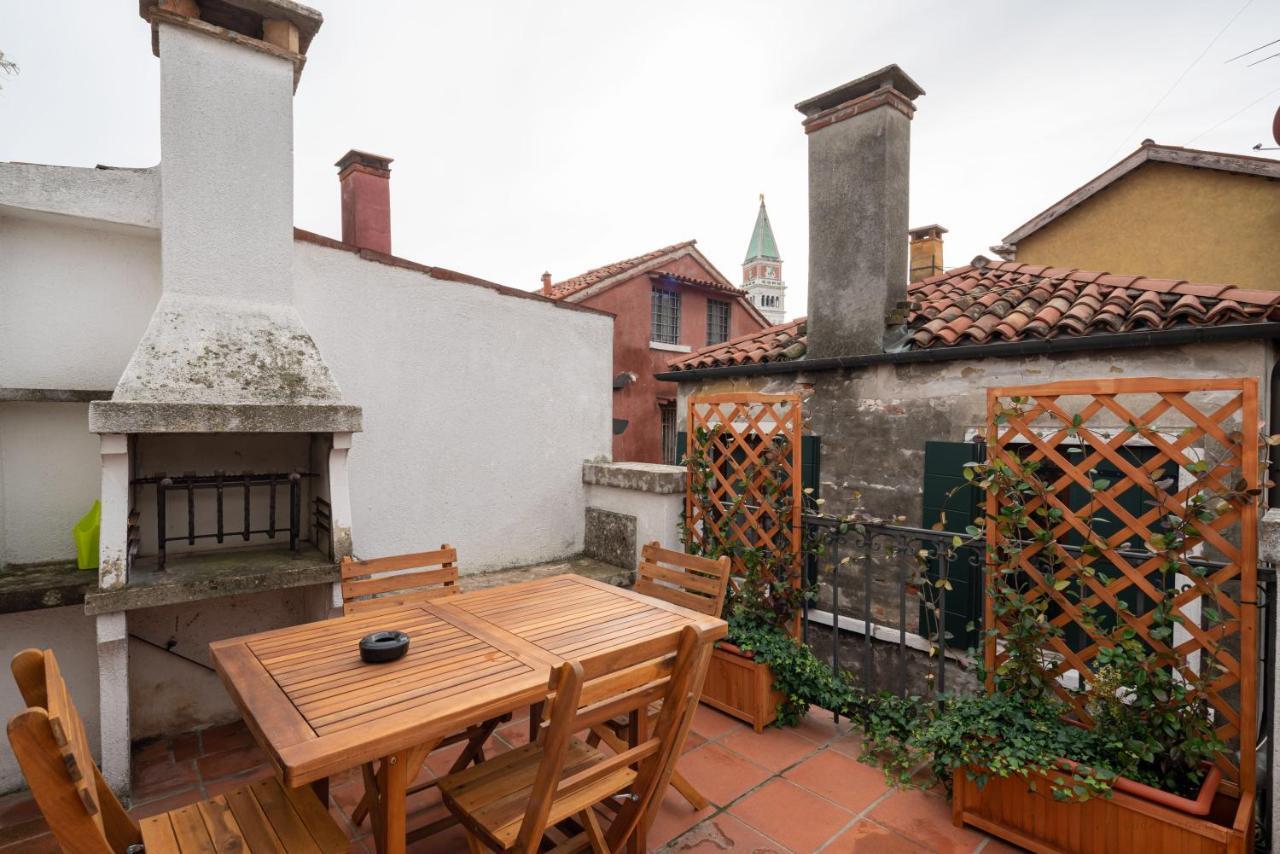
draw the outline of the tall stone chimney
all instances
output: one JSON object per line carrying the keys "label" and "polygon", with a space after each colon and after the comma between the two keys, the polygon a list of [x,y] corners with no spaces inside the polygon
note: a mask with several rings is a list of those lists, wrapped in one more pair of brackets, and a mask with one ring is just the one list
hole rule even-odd
{"label": "tall stone chimney", "polygon": [[389,183],[391,158],[352,149],[334,164],[338,166],[341,196],[342,242],[385,254],[391,254],[391,232]]}
{"label": "tall stone chimney", "polygon": [[907,247],[901,237],[908,232],[909,156],[910,124],[916,99],[925,92],[894,64],[795,105],[803,115],[809,150],[809,213],[808,352],[811,358],[883,352],[887,324],[905,300],[909,269]]}
{"label": "tall stone chimney", "polygon": [[910,282],[915,283],[945,270],[943,258],[943,236],[948,230],[939,225],[934,224],[913,229],[909,233]]}

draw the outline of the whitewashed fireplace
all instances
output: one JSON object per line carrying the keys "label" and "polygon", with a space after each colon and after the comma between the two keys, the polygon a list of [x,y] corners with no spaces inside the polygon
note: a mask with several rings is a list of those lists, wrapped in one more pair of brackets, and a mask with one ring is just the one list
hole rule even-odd
{"label": "whitewashed fireplace", "polygon": [[[129,674],[129,636],[159,619],[186,623],[199,647],[223,632],[326,616],[333,603],[337,561],[352,550],[347,461],[353,434],[361,429],[361,408],[347,402],[295,306],[293,276],[293,95],[303,67],[305,50],[322,20],[314,10],[281,0],[143,0],[142,15],[153,24],[153,46],[161,62],[160,255],[163,294],[111,397],[90,406],[90,430],[100,436],[102,517],[98,590],[86,596],[86,611],[97,619],[103,771],[114,788],[125,789],[129,780],[130,692],[146,674]],[[264,605],[250,596],[276,596]],[[197,664],[202,649],[187,652]],[[239,596],[230,606],[213,602]]]}

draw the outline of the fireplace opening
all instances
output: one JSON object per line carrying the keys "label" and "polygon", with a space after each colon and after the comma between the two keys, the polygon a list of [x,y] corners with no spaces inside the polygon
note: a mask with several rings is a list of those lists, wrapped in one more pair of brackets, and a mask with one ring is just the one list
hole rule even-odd
{"label": "fireplace opening", "polygon": [[230,561],[278,563],[282,558],[332,558],[332,538],[327,477],[329,434],[142,434],[131,437],[130,510],[128,520],[128,562],[131,570],[172,573],[189,566],[207,565],[209,555],[218,556],[220,566]]}

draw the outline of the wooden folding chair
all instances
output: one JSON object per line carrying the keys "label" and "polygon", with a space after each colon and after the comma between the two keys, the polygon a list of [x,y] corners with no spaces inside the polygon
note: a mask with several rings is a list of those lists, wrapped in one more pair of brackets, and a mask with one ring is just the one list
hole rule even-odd
{"label": "wooden folding chair", "polygon": [[[677,552],[663,548],[656,541],[644,545],[634,588],[637,592],[706,614],[719,617],[723,610],[731,572],[729,556],[713,559]],[[602,741],[616,751],[625,746],[624,736],[632,723],[626,719],[613,719],[593,727],[589,740],[594,746]],[[696,811],[705,808],[709,802],[677,769],[672,773],[671,784]],[[647,711],[651,722],[657,718],[661,705],[656,703]]]}
{"label": "wooden folding chair", "polygon": [[[472,854],[487,849],[535,854],[549,829],[572,820],[582,830],[560,845],[567,851],[587,843],[596,853],[619,851],[653,819],[651,807],[662,795],[686,736],[701,689],[712,645],[707,635],[689,625],[629,648],[620,648],[559,666],[553,671],[537,741],[439,780],[444,803],[466,828]],[[642,710],[657,699],[663,702],[653,734],[609,756],[573,736],[574,732],[631,711]],[[606,832],[601,825],[596,810],[615,812]],[[614,798],[630,790],[630,796],[620,805]]]}
{"label": "wooden folding chair", "polygon": [[[343,559],[341,569],[344,614],[349,615],[432,600],[460,593],[457,549],[445,543],[439,550],[365,560]],[[455,771],[485,760],[484,745],[498,725],[511,719],[508,715],[475,725],[440,742],[438,749],[465,741],[468,745],[450,768]],[[371,809],[377,792],[377,770],[371,762],[364,767],[365,794],[352,813],[352,821],[359,826]],[[413,785],[408,793],[413,794],[435,785],[435,779]],[[415,778],[421,770],[421,766],[412,770],[410,779]]]}
{"label": "wooden folding chair", "polygon": [[8,739],[37,804],[63,852],[124,853],[130,845],[143,844],[148,852],[267,851],[301,850],[345,853],[350,845],[344,833],[311,788],[287,789],[275,778],[259,780],[232,791],[135,822],[108,787],[90,753],[84,725],[70,697],[52,650],[27,649],[14,656],[10,667],[28,708],[8,721]]}
{"label": "wooden folding chair", "polygon": [[355,560],[349,557],[343,558],[341,566],[342,594],[344,614],[349,615],[377,609],[414,604],[460,593],[456,548],[445,543],[439,550],[364,560]]}

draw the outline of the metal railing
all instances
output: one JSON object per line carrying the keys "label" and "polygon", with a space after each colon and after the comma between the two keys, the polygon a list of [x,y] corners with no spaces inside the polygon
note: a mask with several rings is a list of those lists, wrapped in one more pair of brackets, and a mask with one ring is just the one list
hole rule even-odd
{"label": "metal railing", "polygon": [[[961,566],[981,591],[984,580],[984,544],[970,542],[966,535],[904,526],[860,524],[806,514],[804,521],[807,543],[821,545],[821,553],[807,556],[806,579],[817,586],[817,599],[805,607],[802,639],[828,660],[834,672],[850,671],[864,690],[928,696],[950,691],[978,688],[961,642],[946,630],[948,598],[957,595],[951,583]],[[1258,655],[1257,751],[1262,758],[1257,778],[1256,851],[1269,850],[1272,823],[1270,791],[1274,777],[1273,754],[1277,655],[1276,608],[1280,587],[1275,566],[1257,565]],[[1198,558],[1191,562],[1211,567],[1223,564]],[[1144,557],[1144,552],[1125,552],[1126,557]],[[982,619],[980,607],[972,614],[975,621]],[[958,535],[965,542],[961,548],[954,545]]]}

